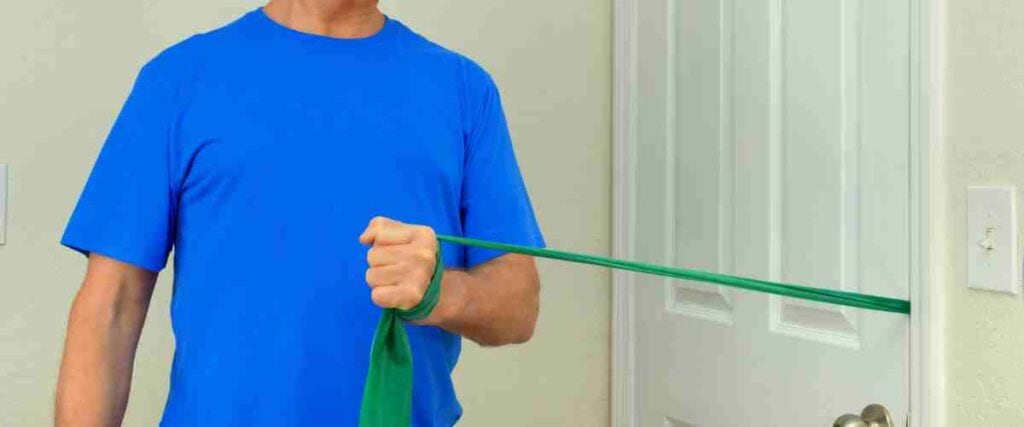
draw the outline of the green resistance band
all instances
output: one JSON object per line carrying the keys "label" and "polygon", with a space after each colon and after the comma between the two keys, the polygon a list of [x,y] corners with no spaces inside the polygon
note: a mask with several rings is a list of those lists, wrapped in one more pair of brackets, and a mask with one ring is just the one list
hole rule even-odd
{"label": "green resistance band", "polygon": [[411,422],[411,408],[413,380],[412,354],[406,331],[401,321],[418,321],[428,317],[439,301],[444,265],[439,241],[437,252],[435,268],[431,281],[420,303],[409,310],[385,309],[378,323],[371,349],[370,360],[360,413],[359,427],[382,427],[409,426]]}
{"label": "green resistance band", "polygon": [[394,427],[411,425],[412,357],[406,333],[399,320],[417,321],[427,317],[436,305],[440,295],[440,284],[444,267],[440,251],[440,241],[494,250],[644,273],[673,278],[711,283],[789,297],[879,311],[906,314],[910,313],[910,301],[865,294],[766,281],[694,270],[662,266],[591,255],[493,242],[468,238],[438,235],[439,249],[434,275],[422,302],[417,306],[407,311],[391,309],[385,310],[378,325],[371,352],[370,365],[360,415],[360,427]]}

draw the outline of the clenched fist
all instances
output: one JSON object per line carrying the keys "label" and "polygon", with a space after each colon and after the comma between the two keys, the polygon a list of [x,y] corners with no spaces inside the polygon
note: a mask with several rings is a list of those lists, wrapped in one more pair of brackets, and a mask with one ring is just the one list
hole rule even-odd
{"label": "clenched fist", "polygon": [[396,308],[406,310],[416,306],[422,300],[431,280],[436,266],[437,244],[435,232],[430,227],[406,224],[384,217],[375,217],[371,221],[358,240],[365,245],[372,245],[367,254],[368,267],[365,280],[372,289],[372,302],[383,308]]}

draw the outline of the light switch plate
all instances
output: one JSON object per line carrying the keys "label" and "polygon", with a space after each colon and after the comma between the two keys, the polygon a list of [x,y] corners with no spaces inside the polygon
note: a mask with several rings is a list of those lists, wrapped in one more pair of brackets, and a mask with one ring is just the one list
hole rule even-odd
{"label": "light switch plate", "polygon": [[7,214],[7,193],[8,181],[7,164],[0,164],[0,245],[6,244]]}
{"label": "light switch plate", "polygon": [[1017,294],[1020,287],[1020,269],[1018,254],[1018,239],[1015,194],[1017,189],[1007,186],[986,186],[982,187],[967,187],[967,230],[966,243],[968,287]]}

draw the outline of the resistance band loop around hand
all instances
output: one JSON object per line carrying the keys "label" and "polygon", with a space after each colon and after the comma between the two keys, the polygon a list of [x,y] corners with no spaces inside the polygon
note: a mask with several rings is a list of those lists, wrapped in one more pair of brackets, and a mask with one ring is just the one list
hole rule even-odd
{"label": "resistance band loop around hand", "polygon": [[[386,309],[378,325],[371,353],[370,365],[361,410],[360,427],[388,427],[409,426],[411,418],[412,372],[412,356],[405,331],[399,319],[416,321],[427,317],[438,302],[443,265],[439,247],[434,275],[421,304],[407,311]],[[438,235],[438,241],[487,249],[645,273],[667,277],[705,282],[795,298],[886,312],[910,314],[910,301],[836,290],[772,282],[735,276],[621,260],[598,256],[507,244],[454,236]]]}

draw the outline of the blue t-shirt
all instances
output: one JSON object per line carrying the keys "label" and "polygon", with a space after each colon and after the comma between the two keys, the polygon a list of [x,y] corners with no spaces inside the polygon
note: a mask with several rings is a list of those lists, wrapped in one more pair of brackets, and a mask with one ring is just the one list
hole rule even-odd
{"label": "blue t-shirt", "polygon": [[[84,253],[94,252],[153,271],[161,271],[174,248],[174,283],[171,313],[176,345],[162,426],[356,426],[373,333],[382,310],[372,304],[365,280],[366,250],[356,238],[375,215],[433,227],[437,232],[535,246],[544,244],[518,167],[495,83],[479,65],[431,42],[391,18],[377,34],[361,39],[339,39],[298,32],[273,21],[258,8],[223,28],[192,37],[164,51],[144,66],[104,145],[62,239],[62,244]],[[414,355],[413,426],[451,426],[462,414],[450,377],[460,353],[460,337],[434,327],[406,325]],[[501,254],[493,251],[445,245],[443,259],[449,268],[470,268]]]}

